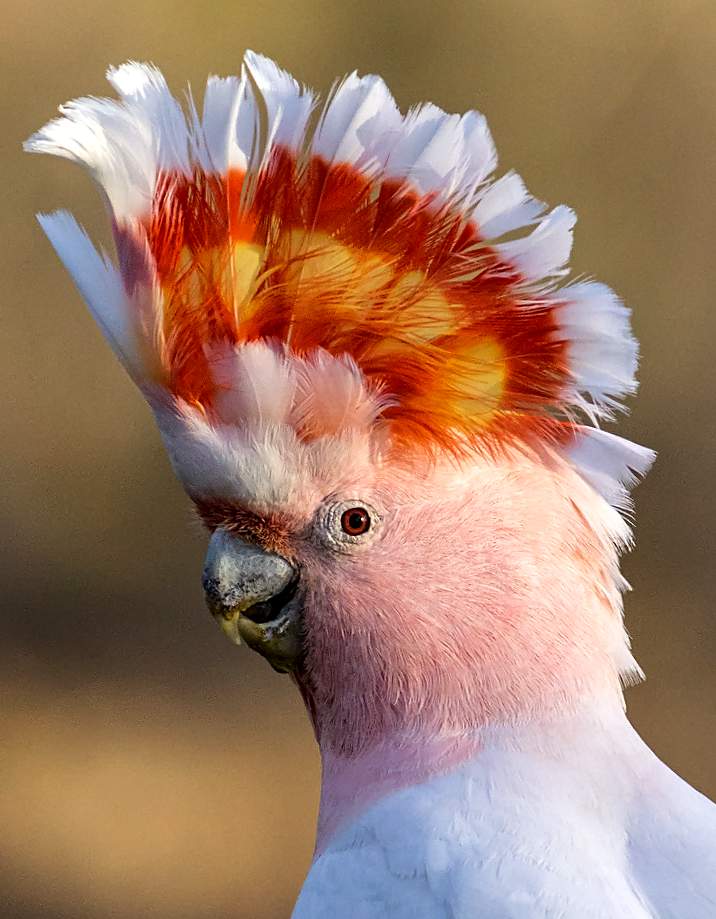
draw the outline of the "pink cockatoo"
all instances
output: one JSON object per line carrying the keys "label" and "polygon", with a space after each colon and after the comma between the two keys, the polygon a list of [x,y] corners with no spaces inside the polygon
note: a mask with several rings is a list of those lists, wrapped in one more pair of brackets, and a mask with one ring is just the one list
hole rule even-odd
{"label": "pink cockatoo", "polygon": [[636,347],[626,308],[609,288],[593,281],[565,282],[575,215],[565,206],[547,212],[513,172],[494,180],[496,156],[486,120],[474,111],[458,117],[426,104],[401,114],[381,78],[352,75],[336,84],[326,105],[268,59],[248,53],[240,77],[209,78],[201,116],[190,99],[185,113],[155,67],[130,62],[107,74],[120,100],[85,98],[69,103],[26,146],[84,164],[102,189],[110,213],[118,261],[97,252],[73,217],[61,211],[39,219],[115,352],[153,410],[174,468],[211,534],[203,581],[209,608],[231,640],[243,640],[296,682],[308,709],[322,756],[322,788],[315,858],[293,914],[296,919],[476,919],[522,917],[561,919],[713,919],[716,915],[716,808],[656,759],[625,717],[622,686],[641,677],[624,628],[618,554],[630,542],[628,489],[653,460],[651,452],[597,428],[635,388]]}

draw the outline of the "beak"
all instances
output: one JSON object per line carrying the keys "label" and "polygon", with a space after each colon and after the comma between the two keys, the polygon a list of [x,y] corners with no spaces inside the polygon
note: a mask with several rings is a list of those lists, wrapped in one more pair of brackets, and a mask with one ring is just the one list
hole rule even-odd
{"label": "beak", "polygon": [[301,656],[301,604],[297,593],[299,577],[297,568],[285,558],[248,543],[222,529],[216,529],[210,540],[202,579],[207,605],[228,638],[237,645],[243,640],[253,649],[261,653],[278,672],[289,672],[295,669]]}

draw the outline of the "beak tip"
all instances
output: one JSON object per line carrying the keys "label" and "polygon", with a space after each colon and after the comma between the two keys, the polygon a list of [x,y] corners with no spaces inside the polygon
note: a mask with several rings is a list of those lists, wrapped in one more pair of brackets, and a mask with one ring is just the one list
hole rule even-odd
{"label": "beak tip", "polygon": [[222,614],[214,615],[220,626],[223,633],[233,644],[238,645],[242,644],[238,623],[240,615],[238,614],[229,618]]}

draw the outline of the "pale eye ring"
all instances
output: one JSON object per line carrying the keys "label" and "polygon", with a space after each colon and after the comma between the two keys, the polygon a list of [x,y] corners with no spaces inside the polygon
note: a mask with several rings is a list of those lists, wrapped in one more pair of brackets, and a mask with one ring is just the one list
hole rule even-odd
{"label": "pale eye ring", "polygon": [[370,514],[364,507],[356,506],[345,509],[341,515],[340,521],[343,532],[350,536],[354,537],[363,535],[369,531],[372,523]]}
{"label": "pale eye ring", "polygon": [[380,539],[383,527],[383,514],[372,504],[359,497],[343,499],[329,496],[319,508],[315,519],[313,532],[316,540],[333,551],[341,553],[350,553],[363,551]]}

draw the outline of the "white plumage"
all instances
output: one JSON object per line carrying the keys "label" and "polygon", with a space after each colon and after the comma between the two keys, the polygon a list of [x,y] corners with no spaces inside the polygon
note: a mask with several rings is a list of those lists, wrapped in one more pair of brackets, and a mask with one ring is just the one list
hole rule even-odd
{"label": "white plumage", "polygon": [[331,919],[344,914],[356,919],[712,919],[716,914],[716,807],[663,765],[637,736],[620,707],[606,700],[580,710],[572,720],[481,732],[478,752],[455,770],[393,793],[366,808],[318,854],[293,914],[293,919]]}
{"label": "white plumage", "polygon": [[[401,115],[381,78],[346,76],[317,115],[315,96],[266,58],[248,52],[240,78],[209,78],[201,116],[191,100],[187,118],[155,67],[130,62],[108,72],[121,100],[79,99],[29,141],[28,149],[66,157],[88,167],[109,201],[121,259],[119,270],[63,211],[39,219],[114,350],[152,404],[176,472],[193,500],[286,517],[282,540],[300,525],[297,555],[309,544],[306,568],[321,573],[305,640],[320,647],[301,682],[318,733],[338,735],[323,744],[324,785],[317,855],[293,916],[297,919],[710,919],[716,918],[716,807],[656,760],[625,719],[620,684],[640,678],[623,625],[617,552],[629,544],[629,489],[652,463],[653,452],[592,426],[570,426],[573,416],[608,420],[635,389],[637,350],[626,307],[608,287],[590,280],[559,286],[566,275],[576,215],[565,205],[546,212],[515,173],[491,179],[498,158],[482,114],[450,115],[428,104]],[[348,346],[357,339],[377,350],[387,344],[398,365],[408,355],[424,375],[440,361],[455,374],[445,424],[459,422],[467,404],[500,415],[479,387],[506,397],[508,416],[542,409],[566,417],[569,439],[475,454],[465,467],[453,462],[402,466],[389,451],[388,410],[424,396],[413,378],[389,391],[390,363],[372,380]],[[350,167],[331,204],[341,217],[328,233],[298,208],[287,228],[270,208],[248,221],[203,222],[221,239],[205,245],[182,231],[194,208],[237,205],[228,174],[240,172],[242,202],[289,159],[297,187],[313,166],[324,184],[310,187],[316,221],[331,167]],[[320,344],[294,352],[295,309],[282,334],[241,336],[241,322],[275,306],[266,279],[281,273],[280,308],[313,285],[311,305],[325,308],[323,287],[336,277],[351,282],[331,292],[342,352]],[[400,259],[372,246],[380,226],[352,237],[352,201],[367,215],[383,193],[426,263],[396,269]],[[348,539],[328,539],[319,525],[359,500],[377,511],[367,556]],[[471,315],[449,299],[462,282],[479,280],[483,271],[490,283],[470,289],[485,311],[488,342],[461,341]],[[173,365],[166,338],[179,339],[179,383],[203,371],[208,405],[172,389]],[[509,350],[521,335],[555,361],[529,390],[532,354]],[[510,403],[509,371],[524,364],[521,402]],[[151,222],[176,224],[182,245],[173,248]],[[210,319],[182,298],[189,276]],[[455,263],[440,261],[466,230],[473,231]],[[482,364],[465,391],[460,373],[473,358]],[[184,178],[193,205],[178,204],[171,195]],[[383,341],[364,316],[375,316],[394,337]],[[550,316],[533,340],[526,331],[537,314]],[[344,745],[343,731],[356,722],[365,732]],[[340,542],[345,556],[325,558],[320,549]],[[286,260],[266,268],[273,244]],[[311,707],[320,693],[329,717]],[[512,309],[506,331],[499,306]],[[174,264],[161,278],[161,257]],[[501,258],[480,262],[488,249]]]}

